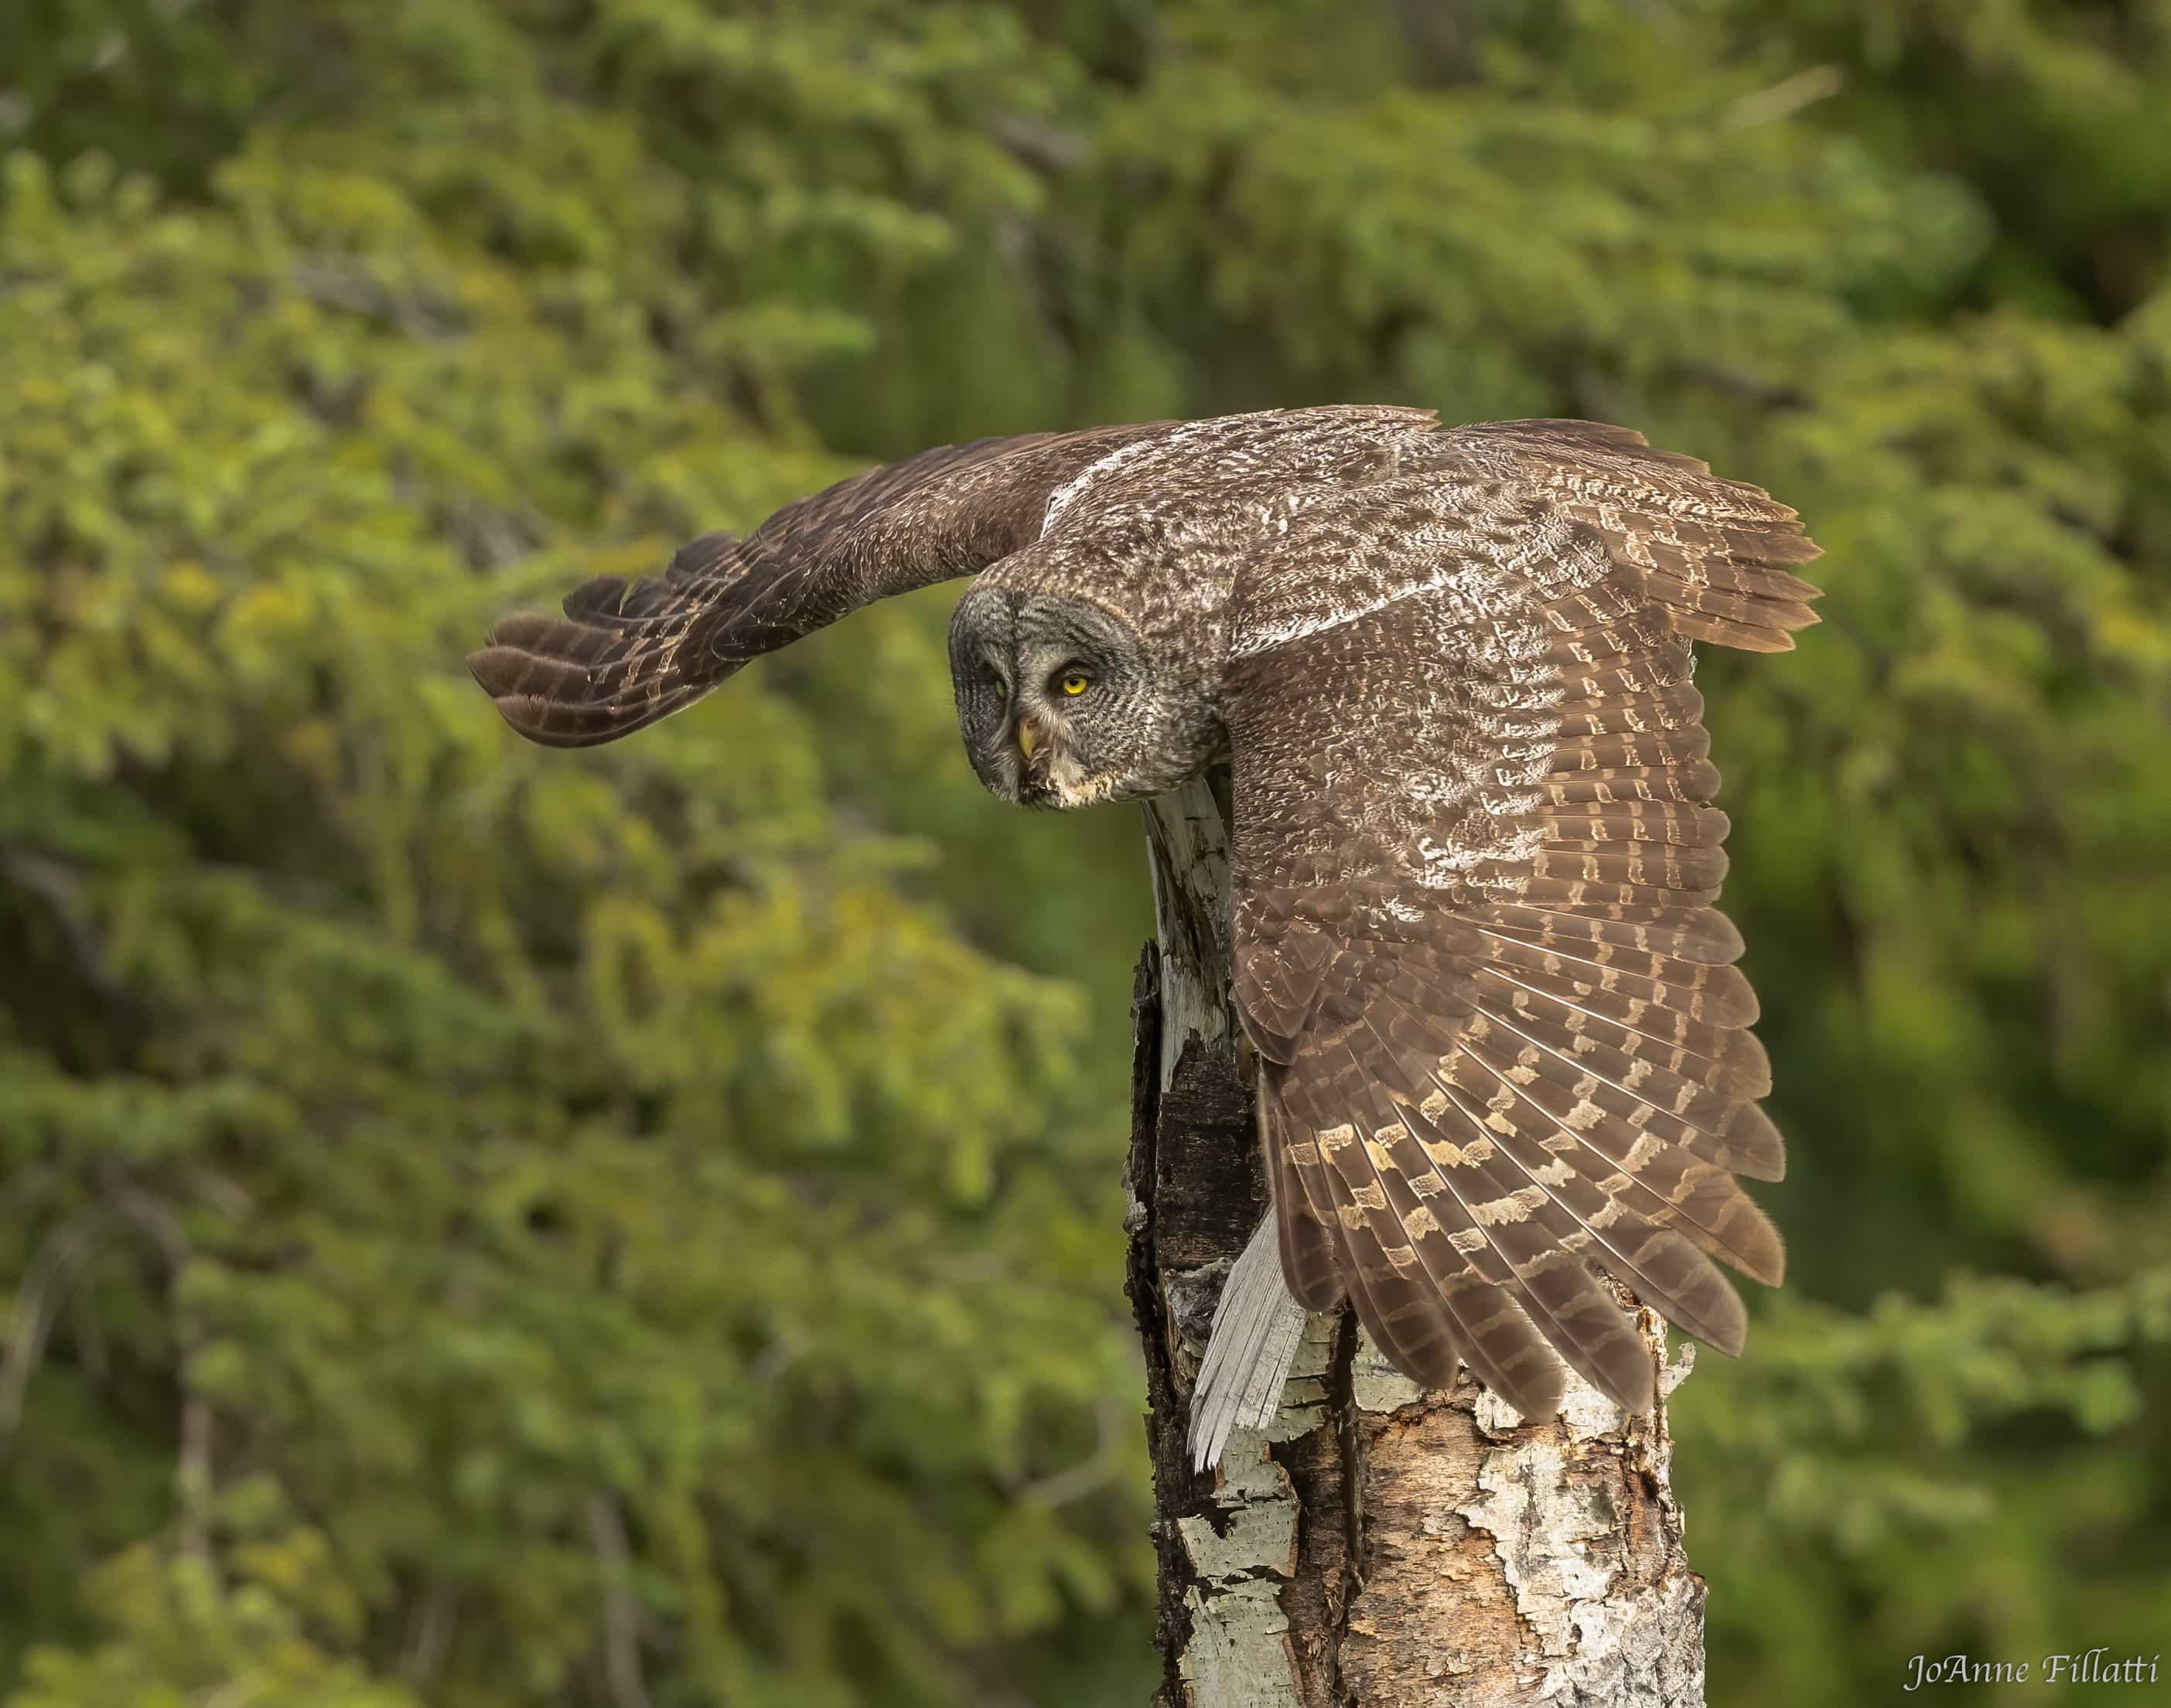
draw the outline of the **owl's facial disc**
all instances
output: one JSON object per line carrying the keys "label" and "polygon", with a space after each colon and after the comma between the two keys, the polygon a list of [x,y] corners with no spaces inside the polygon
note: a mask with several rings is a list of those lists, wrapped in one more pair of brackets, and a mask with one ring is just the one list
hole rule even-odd
{"label": "owl's facial disc", "polygon": [[951,662],[962,732],[976,771],[990,791],[1018,805],[1066,810],[1131,795],[1147,684],[1137,637],[1108,613],[1083,601],[981,586],[962,599],[951,626]]}

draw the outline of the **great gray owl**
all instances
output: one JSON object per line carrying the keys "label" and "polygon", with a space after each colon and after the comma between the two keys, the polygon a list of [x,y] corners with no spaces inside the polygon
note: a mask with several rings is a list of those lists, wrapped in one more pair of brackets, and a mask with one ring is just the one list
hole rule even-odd
{"label": "great gray owl", "polygon": [[1386,1356],[1420,1384],[1447,1386],[1462,1363],[1527,1418],[1552,1415],[1563,1389],[1557,1355],[1631,1412],[1653,1403],[1653,1362],[1594,1267],[1600,1265],[1676,1325],[1731,1353],[1744,1342],[1745,1309],[1710,1258],[1777,1285],[1782,1243],[1734,1177],[1780,1178],[1783,1146],[1756,1101],[1771,1085],[1735,930],[1713,905],[1726,863],[1690,642],[1785,650],[1817,590],[1783,569],[1819,554],[1788,507],[1619,427],[1558,420],[1440,428],[1429,411],[1342,406],[1021,436],[931,451],[788,506],[746,538],[710,533],[683,548],[660,580],[589,581],[564,601],[564,616],[509,616],[469,662],[508,723],[538,742],[573,747],[615,740],[688,705],[747,662],[881,597],[977,572],[952,618],[950,653],[961,726],[973,768],[991,791],[1022,805],[1070,807],[1167,791],[1225,758],[1231,769],[1234,1004],[1260,1066],[1260,1119],[1283,1276],[1298,1303],[1323,1311],[1347,1297]]}

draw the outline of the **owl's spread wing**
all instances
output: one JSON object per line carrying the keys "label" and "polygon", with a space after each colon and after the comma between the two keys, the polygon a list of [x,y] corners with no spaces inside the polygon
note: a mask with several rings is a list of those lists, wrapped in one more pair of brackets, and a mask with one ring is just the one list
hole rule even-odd
{"label": "owl's spread wing", "polygon": [[[1723,815],[1691,670],[1689,637],[1777,651],[1807,621],[1815,590],[1778,567],[1817,555],[1789,509],[1617,428],[1530,421],[1438,434],[1425,460],[1293,535],[1239,597],[1225,709],[1233,754],[1236,997],[1260,1060],[1262,1120],[1286,1280],[1300,1304],[1325,1309],[1347,1294],[1384,1352],[1413,1379],[1445,1387],[1463,1362],[1527,1418],[1551,1415],[1561,1397],[1559,1357],[1632,1411],[1652,1404],[1652,1361],[1593,1266],[1600,1266],[1675,1324],[1729,1353],[1743,1344],[1745,1312],[1712,1257],[1774,1285],[1783,1268],[1779,1236],[1734,1177],[1779,1178],[1783,1146],[1755,1100],[1770,1089],[1736,932],[1713,905],[1724,869]],[[1364,594],[1343,612],[1317,590],[1350,584],[1320,554],[1353,562]]]}
{"label": "owl's spread wing", "polygon": [[660,579],[592,579],[565,598],[562,618],[528,611],[505,617],[467,662],[510,725],[530,740],[556,747],[590,746],[618,739],[688,705],[743,665],[882,597],[977,571],[1038,537],[1052,494],[1098,459],[1128,443],[1166,431],[1167,423],[993,439],[935,449],[859,474],[781,509],[744,538],[725,532],[702,536],[681,549]]}

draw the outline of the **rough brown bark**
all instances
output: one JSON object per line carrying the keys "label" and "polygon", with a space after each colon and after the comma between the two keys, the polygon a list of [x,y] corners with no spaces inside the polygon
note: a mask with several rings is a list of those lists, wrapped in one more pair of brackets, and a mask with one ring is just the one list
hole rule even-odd
{"label": "rough brown bark", "polygon": [[[1187,1444],[1187,1408],[1221,1282],[1268,1206],[1253,1126],[1250,1063],[1228,1004],[1225,784],[1217,779],[1152,803],[1147,810],[1160,944],[1147,947],[1136,990],[1128,1285],[1146,1356],[1165,1673],[1155,1708],[1364,1708],[1565,1702],[1602,1708],[1678,1708],[1702,1702],[1702,1582],[1688,1567],[1670,1480],[1666,1412],[1633,1421],[1572,1378],[1562,1416],[1525,1427],[1466,1375],[1455,1390],[1423,1394],[1381,1362],[1345,1314],[1309,1320],[1278,1415],[1264,1431],[1238,1430],[1214,1472],[1194,1475]],[[1664,1359],[1664,1327],[1647,1311],[1639,1317],[1655,1358]],[[1686,1374],[1687,1359],[1660,1373],[1662,1391]]]}

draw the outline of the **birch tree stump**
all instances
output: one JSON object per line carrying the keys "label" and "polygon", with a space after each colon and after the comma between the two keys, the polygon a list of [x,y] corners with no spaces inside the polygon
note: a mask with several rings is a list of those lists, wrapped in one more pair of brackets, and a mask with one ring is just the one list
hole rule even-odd
{"label": "birch tree stump", "polygon": [[[1146,1356],[1164,1675],[1154,1708],[1391,1708],[1571,1702],[1581,1708],[1675,1708],[1702,1703],[1704,1582],[1689,1568],[1672,1489],[1664,1399],[1652,1419],[1632,1420],[1571,1374],[1561,1416],[1526,1427],[1466,1373],[1455,1389],[1428,1395],[1392,1370],[1343,1312],[1306,1319],[1278,1413],[1263,1430],[1237,1430],[1214,1471],[1194,1473],[1186,1441],[1188,1405],[1222,1283],[1268,1207],[1253,1120],[1251,1060],[1229,1003],[1229,878],[1225,774],[1147,806],[1158,940],[1140,966],[1134,1001],[1134,1128],[1128,1168],[1128,1287]],[[1689,1360],[1665,1368],[1664,1325],[1647,1310],[1638,1320],[1660,1370],[1662,1397],[1687,1373]]]}

